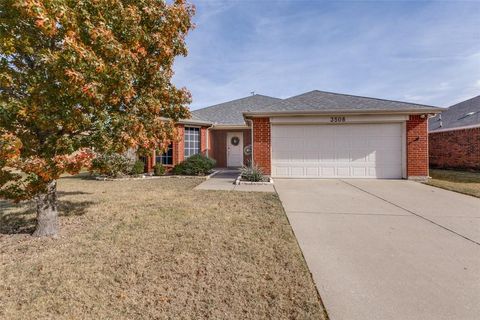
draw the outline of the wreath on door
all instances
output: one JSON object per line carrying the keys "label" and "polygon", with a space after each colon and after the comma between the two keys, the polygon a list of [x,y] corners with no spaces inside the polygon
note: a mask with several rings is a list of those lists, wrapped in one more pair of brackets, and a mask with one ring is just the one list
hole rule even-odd
{"label": "wreath on door", "polygon": [[235,136],[231,138],[231,144],[235,146],[238,146],[240,141],[239,137]]}

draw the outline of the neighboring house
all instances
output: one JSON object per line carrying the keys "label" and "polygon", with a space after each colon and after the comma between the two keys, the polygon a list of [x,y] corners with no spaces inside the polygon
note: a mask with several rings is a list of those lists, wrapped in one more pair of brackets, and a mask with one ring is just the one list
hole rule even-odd
{"label": "neighboring house", "polygon": [[461,102],[450,107],[438,115],[429,120],[429,149],[430,163],[432,167],[443,168],[454,168],[473,169],[480,170],[480,95],[468,100]]}
{"label": "neighboring house", "polygon": [[254,161],[265,173],[274,177],[299,178],[428,178],[428,117],[442,111],[435,107],[410,103],[317,91],[312,91],[283,100],[261,95],[255,95],[193,111],[191,120],[182,121],[178,126],[180,138],[167,153],[150,158],[148,162],[149,171],[155,162],[161,162],[168,166],[174,165],[194,153],[203,153],[217,160],[217,167],[237,167],[249,162],[252,156]]}

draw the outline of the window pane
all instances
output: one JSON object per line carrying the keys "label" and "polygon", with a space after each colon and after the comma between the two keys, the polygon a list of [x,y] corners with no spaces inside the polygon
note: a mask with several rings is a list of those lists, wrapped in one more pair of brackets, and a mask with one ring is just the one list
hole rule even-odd
{"label": "window pane", "polygon": [[166,165],[172,165],[173,163],[173,153],[172,144],[170,144],[166,152],[162,154],[158,153],[157,154],[156,159],[156,163],[160,163]]}
{"label": "window pane", "polygon": [[184,151],[185,157],[188,157],[192,155],[196,154],[200,152],[200,129],[198,128],[186,127],[185,130],[184,143],[185,143],[184,147]]}

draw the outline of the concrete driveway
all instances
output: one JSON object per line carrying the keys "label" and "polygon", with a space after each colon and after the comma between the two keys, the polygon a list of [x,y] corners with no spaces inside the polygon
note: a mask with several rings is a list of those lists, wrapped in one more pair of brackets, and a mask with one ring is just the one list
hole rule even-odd
{"label": "concrete driveway", "polygon": [[428,186],[411,181],[393,180],[305,180],[275,179],[275,185],[313,276],[330,318],[334,320],[378,319],[425,320],[456,319],[461,320],[480,319],[480,199]]}

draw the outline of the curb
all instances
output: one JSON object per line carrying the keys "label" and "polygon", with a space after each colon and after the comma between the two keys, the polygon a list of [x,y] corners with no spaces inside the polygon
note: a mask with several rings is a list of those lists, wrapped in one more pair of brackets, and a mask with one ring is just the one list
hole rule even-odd
{"label": "curb", "polygon": [[241,175],[239,175],[236,179],[234,183],[236,185],[244,184],[245,185],[273,185],[274,183],[273,179],[270,177],[269,176],[269,181],[255,182],[249,181],[245,181],[241,179]]}
{"label": "curb", "polygon": [[121,181],[140,180],[161,179],[172,178],[193,179],[201,179],[208,180],[221,171],[214,171],[208,175],[204,176],[199,176],[177,175],[170,175],[156,176],[145,174],[141,176],[137,177],[112,178],[107,177],[103,176],[98,176],[94,178],[95,180],[100,181]]}

